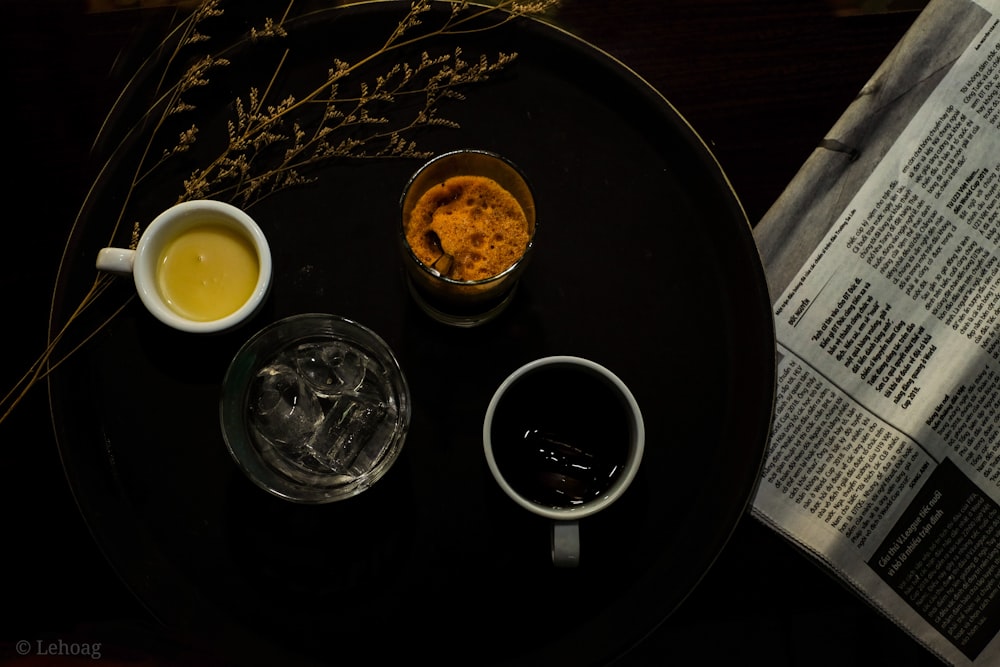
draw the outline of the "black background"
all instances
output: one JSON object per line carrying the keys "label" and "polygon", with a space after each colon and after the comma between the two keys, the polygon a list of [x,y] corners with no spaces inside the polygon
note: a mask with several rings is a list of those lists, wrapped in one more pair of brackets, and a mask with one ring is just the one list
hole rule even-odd
{"label": "black background", "polygon": [[[592,0],[567,0],[560,19],[571,29],[616,56],[665,94],[710,144],[742,200],[751,221],[759,220],[838,116],[916,17],[913,12],[855,17],[836,16],[829,4],[810,0],[767,1],[629,0],[611,4]],[[0,272],[5,314],[2,319],[6,357],[0,368],[5,389],[22,373],[45,339],[48,300],[65,234],[95,170],[87,154],[105,111],[135,63],[121,51],[139,42],[159,13],[153,10],[89,13],[83,2],[44,0],[6,0],[2,33],[6,170],[1,180],[8,209],[4,222],[4,260]],[[143,664],[196,664],[203,658],[163,642],[156,625],[119,582],[87,531],[63,476],[49,418],[45,385],[38,385],[0,427],[4,567],[0,629],[0,661],[10,657],[15,641],[98,640],[105,644],[104,659]],[[718,561],[691,597],[651,638],[624,661],[628,665],[765,663],[773,665],[938,664],[931,655],[769,530],[746,517]]]}

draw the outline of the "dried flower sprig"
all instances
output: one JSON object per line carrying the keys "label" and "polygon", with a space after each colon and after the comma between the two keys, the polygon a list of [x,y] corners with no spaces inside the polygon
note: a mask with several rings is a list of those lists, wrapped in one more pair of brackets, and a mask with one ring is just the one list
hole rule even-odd
{"label": "dried flower sprig", "polygon": [[[381,74],[353,85],[354,95],[343,94],[351,77],[380,57],[437,38],[462,36],[497,28],[519,17],[540,15],[556,7],[560,0],[499,0],[481,4],[463,0],[436,0],[451,7],[441,23],[428,25],[434,0],[413,0],[407,12],[377,49],[354,62],[334,61],[325,78],[305,94],[272,100],[275,83],[289,55],[287,48],[263,86],[253,87],[233,101],[235,116],[227,125],[227,142],[222,152],[189,175],[177,200],[207,197],[227,199],[246,208],[279,191],[313,181],[306,170],[334,158],[426,157],[410,135],[415,129],[431,127],[456,128],[459,124],[443,113],[442,102],[464,100],[463,87],[487,80],[515,60],[517,53],[499,53],[492,59],[482,56],[468,61],[460,47],[436,56],[422,50],[416,62],[397,62]],[[192,59],[171,84],[168,79],[190,49],[212,44],[207,24],[225,15],[221,0],[204,0],[173,29],[146,63],[164,62],[151,105],[127,136],[144,134],[148,139],[135,164],[130,186],[109,232],[113,241],[127,215],[134,191],[174,158],[190,152],[201,139],[201,129],[193,123],[178,133],[168,149],[154,150],[170,121],[197,109],[189,94],[210,85],[213,72],[231,65],[223,50]],[[20,379],[0,400],[0,424],[8,417],[31,388],[52,373],[129,305],[127,299],[67,350],[61,349],[74,323],[105,293],[115,277],[97,271],[93,282],[65,323],[51,321],[48,345]],[[265,18],[261,26],[250,28],[245,38],[252,44],[286,38],[295,0],[289,0],[280,18]],[[402,100],[420,99],[403,118],[391,118],[381,110]],[[143,227],[137,222],[132,225],[130,245],[134,248]],[[98,135],[104,135],[114,111],[113,107]]]}
{"label": "dried flower sprig", "polygon": [[[251,90],[246,101],[239,97],[236,102],[236,119],[228,122],[229,141],[226,151],[210,164],[195,171],[185,183],[180,199],[225,197],[249,208],[265,197],[289,186],[309,182],[311,178],[301,175],[305,168],[336,158],[428,157],[429,153],[419,150],[415,142],[406,138],[408,133],[418,128],[432,126],[458,128],[457,122],[441,114],[439,103],[448,99],[463,100],[461,87],[484,81],[514,60],[517,55],[501,53],[492,61],[483,56],[474,62],[465,61],[460,46],[452,54],[431,58],[425,51],[417,64],[399,63],[372,83],[362,82],[358,96],[347,98],[339,95],[340,81],[350,74],[352,67],[342,62],[330,71],[323,98],[312,94],[307,102],[324,106],[320,119],[308,132],[300,122],[288,120],[290,113],[302,106],[292,97],[286,97],[277,104],[264,107],[255,88]],[[395,103],[404,96],[422,96],[422,102],[405,120],[394,122],[373,107]],[[281,151],[281,159],[258,174],[252,172],[260,154]]]}
{"label": "dried flower sprig", "polygon": [[[493,62],[484,56],[471,63],[463,59],[460,46],[451,53],[433,57],[423,51],[417,63],[397,63],[373,80],[359,82],[357,95],[349,98],[341,95],[342,84],[356,71],[390,52],[431,38],[490,30],[519,16],[542,12],[555,5],[557,0],[546,0],[529,4],[507,1],[495,7],[456,1],[444,23],[413,35],[413,31],[426,25],[423,17],[432,7],[432,0],[416,0],[380,49],[352,64],[338,59],[328,71],[327,79],[299,98],[287,96],[276,104],[264,103],[268,95],[253,87],[245,97],[236,98],[236,118],[228,123],[229,141],[225,151],[212,162],[194,171],[186,183],[180,199],[223,197],[249,207],[278,190],[312,180],[303,175],[303,169],[332,158],[427,157],[406,135],[417,128],[430,126],[457,127],[457,123],[441,114],[439,103],[448,99],[463,100],[460,88],[487,80],[514,60],[517,54],[499,53]],[[392,104],[402,97],[422,96],[424,102],[408,118],[394,123],[373,108],[377,105]],[[317,103],[325,107],[317,122],[307,131],[301,122],[287,119]],[[283,157],[278,164],[255,174],[253,169],[262,153],[282,148]],[[368,133],[353,131],[367,129]]]}

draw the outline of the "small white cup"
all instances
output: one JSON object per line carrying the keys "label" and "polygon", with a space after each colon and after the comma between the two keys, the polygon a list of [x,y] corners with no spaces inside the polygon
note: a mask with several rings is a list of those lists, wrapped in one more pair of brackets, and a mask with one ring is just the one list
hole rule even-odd
{"label": "small white cup", "polygon": [[257,312],[267,296],[272,278],[272,262],[268,243],[262,231],[252,218],[239,208],[223,202],[211,200],[194,200],[177,204],[161,213],[142,232],[135,249],[111,247],[100,249],[96,262],[97,270],[123,275],[132,274],[140,300],[152,315],[165,324],[179,330],[196,333],[221,332],[237,326]]}
{"label": "small white cup", "polygon": [[[636,399],[621,379],[607,368],[587,359],[569,356],[553,356],[538,359],[521,367],[508,376],[495,392],[485,414],[483,430],[484,449],[489,469],[501,489],[517,504],[535,514],[552,520],[551,547],[553,564],[559,567],[575,567],[580,561],[579,520],[603,510],[620,498],[634,479],[642,458],[645,442],[644,422]],[[596,472],[580,475],[588,480],[582,484],[572,475],[563,475],[568,469],[581,470],[589,467]],[[568,488],[574,492],[587,490],[575,498],[563,493]],[[545,453],[541,458],[534,456],[533,451]],[[523,453],[512,456],[513,447]]]}

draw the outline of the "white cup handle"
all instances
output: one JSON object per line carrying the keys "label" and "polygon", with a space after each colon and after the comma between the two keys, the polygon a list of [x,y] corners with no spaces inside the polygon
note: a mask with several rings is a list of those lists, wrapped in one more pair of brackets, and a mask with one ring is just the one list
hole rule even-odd
{"label": "white cup handle", "polygon": [[127,275],[132,273],[136,254],[135,250],[124,248],[118,248],[109,247],[101,249],[98,253],[96,263],[96,269],[103,271],[123,275]]}
{"label": "white cup handle", "polygon": [[575,567],[579,564],[580,552],[579,526],[577,521],[553,521],[551,529],[551,552],[553,564],[557,567]]}

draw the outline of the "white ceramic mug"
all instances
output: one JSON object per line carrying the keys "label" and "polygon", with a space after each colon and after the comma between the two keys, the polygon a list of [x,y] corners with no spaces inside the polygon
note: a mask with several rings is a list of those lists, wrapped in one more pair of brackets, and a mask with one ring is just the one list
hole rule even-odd
{"label": "white ceramic mug", "polygon": [[[645,444],[644,422],[638,403],[625,383],[609,369],[588,359],[570,356],[553,356],[535,360],[514,371],[497,389],[486,411],[483,429],[483,444],[489,470],[502,490],[517,504],[535,514],[552,520],[551,547],[553,564],[560,567],[575,567],[581,558],[578,521],[608,507],[622,496],[633,480],[641,462]],[[571,470],[587,470],[577,476]]]}
{"label": "white ceramic mug", "polygon": [[194,200],[177,204],[158,215],[143,231],[135,249],[111,247],[99,251],[96,266],[99,270],[133,277],[139,297],[149,312],[163,323],[179,330],[197,333],[212,333],[231,329],[252,316],[261,306],[269,291],[272,275],[272,263],[268,242],[256,222],[242,210],[227,203],[211,200]]}

